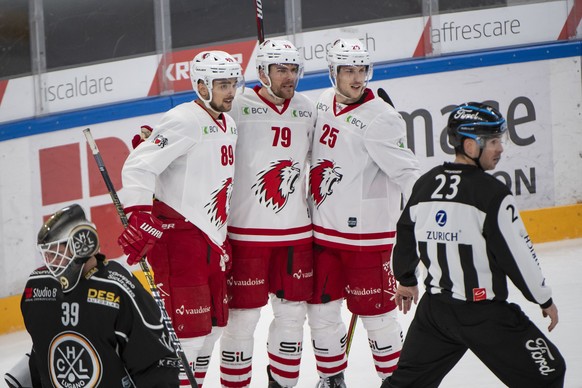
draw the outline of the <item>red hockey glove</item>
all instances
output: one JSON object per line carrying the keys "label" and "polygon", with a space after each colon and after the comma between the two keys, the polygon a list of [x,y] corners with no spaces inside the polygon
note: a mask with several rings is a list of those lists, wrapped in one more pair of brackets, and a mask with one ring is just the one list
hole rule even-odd
{"label": "red hockey glove", "polygon": [[147,253],[158,239],[162,237],[162,222],[149,213],[140,211],[137,211],[132,213],[129,219],[128,226],[118,238],[118,243],[122,248],[124,253],[128,255],[127,262],[130,265],[138,263]]}
{"label": "red hockey glove", "polygon": [[146,125],[142,125],[140,129],[140,134],[136,134],[132,139],[132,146],[134,150],[139,144],[143,142],[150,136],[153,129],[150,126]]}
{"label": "red hockey glove", "polygon": [[132,139],[132,145],[133,149],[134,149],[145,140],[138,134],[136,134]]}

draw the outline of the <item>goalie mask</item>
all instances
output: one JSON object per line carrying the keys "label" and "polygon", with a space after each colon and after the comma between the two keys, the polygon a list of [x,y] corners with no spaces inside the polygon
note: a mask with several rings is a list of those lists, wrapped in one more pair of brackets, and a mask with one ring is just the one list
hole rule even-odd
{"label": "goalie mask", "polygon": [[337,75],[340,66],[367,66],[367,71],[365,81],[366,85],[372,78],[373,72],[373,68],[368,51],[364,47],[361,41],[357,39],[337,39],[327,51],[327,60],[329,68],[329,78],[337,93]]}
{"label": "goalie mask", "polygon": [[276,97],[271,89],[272,83],[269,73],[269,65],[297,65],[297,78],[295,82],[295,87],[297,87],[298,81],[303,75],[303,62],[298,50],[290,41],[281,39],[269,39],[259,45],[256,60],[257,75],[262,71],[268,80],[268,83],[263,82],[263,80],[259,78],[259,80],[263,86],[267,89],[270,94]]}
{"label": "goalie mask", "polygon": [[[223,51],[203,51],[194,57],[190,70],[190,76],[192,85],[194,90],[208,109],[214,110],[210,105],[212,97],[213,80],[236,78],[236,87],[244,87],[244,80],[242,67],[231,55]],[[198,85],[199,81],[204,82],[209,92],[208,100],[202,97],[198,91]]]}
{"label": "goalie mask", "polygon": [[86,219],[83,209],[77,203],[55,212],[43,225],[38,234],[37,245],[50,272],[60,283],[64,292],[71,291],[78,284],[84,264],[92,257],[98,253],[99,247],[99,241],[95,226]]}

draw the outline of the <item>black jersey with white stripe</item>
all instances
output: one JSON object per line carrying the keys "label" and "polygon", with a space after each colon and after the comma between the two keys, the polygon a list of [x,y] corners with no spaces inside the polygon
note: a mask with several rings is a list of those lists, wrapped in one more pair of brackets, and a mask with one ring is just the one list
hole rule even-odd
{"label": "black jersey with white stripe", "polygon": [[173,350],[167,333],[162,322],[160,311],[152,297],[143,287],[136,278],[118,263],[100,260],[98,266],[88,272],[71,292],[63,293],[61,286],[45,267],[35,270],[28,279],[21,301],[21,308],[26,328],[34,342],[30,361],[31,373],[38,386],[71,388],[80,387],[141,387],[178,386],[178,370],[179,362]]}
{"label": "black jersey with white stripe", "polygon": [[446,163],[434,168],[419,178],[397,225],[397,239],[393,259],[393,268],[396,279],[404,286],[417,285],[415,270],[420,260],[428,270],[424,283],[428,293],[441,296],[444,300],[474,302],[485,300],[506,300],[508,296],[507,277],[517,286],[527,299],[545,308],[551,305],[551,289],[547,286],[539,265],[537,257],[510,190],[501,182],[491,175],[474,166],[462,164]]}

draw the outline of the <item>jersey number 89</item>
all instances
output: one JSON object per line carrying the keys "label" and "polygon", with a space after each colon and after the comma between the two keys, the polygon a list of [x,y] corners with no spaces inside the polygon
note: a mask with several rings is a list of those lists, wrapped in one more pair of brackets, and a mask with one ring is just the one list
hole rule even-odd
{"label": "jersey number 89", "polygon": [[232,165],[234,162],[234,151],[232,145],[222,145],[221,148],[221,163],[223,166]]}

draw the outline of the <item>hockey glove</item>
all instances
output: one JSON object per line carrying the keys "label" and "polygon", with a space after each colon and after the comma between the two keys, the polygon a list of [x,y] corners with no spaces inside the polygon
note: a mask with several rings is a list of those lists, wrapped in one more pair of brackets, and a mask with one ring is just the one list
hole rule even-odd
{"label": "hockey glove", "polygon": [[140,129],[140,134],[137,134],[133,137],[132,142],[132,146],[134,150],[139,144],[143,142],[150,136],[153,129],[150,126],[146,125],[142,125]]}
{"label": "hockey glove", "polygon": [[163,233],[162,228],[162,222],[149,213],[140,211],[136,211],[131,214],[128,222],[128,226],[118,238],[118,243],[122,248],[124,253],[128,255],[127,262],[130,266],[137,263],[147,254],[157,240],[161,238]]}

